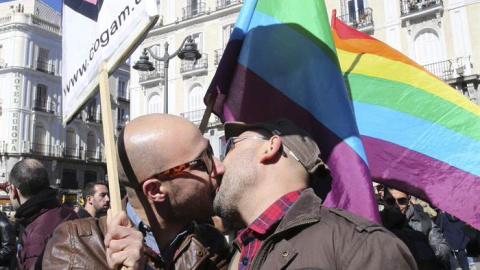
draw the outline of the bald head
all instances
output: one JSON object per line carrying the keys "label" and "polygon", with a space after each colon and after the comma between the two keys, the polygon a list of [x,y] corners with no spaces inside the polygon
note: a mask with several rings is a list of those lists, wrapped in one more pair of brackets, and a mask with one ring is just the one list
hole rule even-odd
{"label": "bald head", "polygon": [[[135,119],[128,124],[124,131],[124,142],[126,151],[133,170],[138,181],[142,183],[145,179],[177,165],[195,159],[200,152],[206,147],[206,142],[203,138],[202,134],[197,127],[187,120],[178,116],[162,114],[149,114]],[[122,169],[119,173],[120,180],[127,181]]]}

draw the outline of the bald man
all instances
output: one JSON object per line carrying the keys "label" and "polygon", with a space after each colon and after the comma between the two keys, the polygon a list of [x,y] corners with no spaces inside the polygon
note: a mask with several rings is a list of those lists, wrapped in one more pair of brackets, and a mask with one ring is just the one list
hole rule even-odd
{"label": "bald man", "polygon": [[145,269],[145,264],[154,269],[224,269],[228,266],[229,248],[223,235],[210,225],[194,222],[213,216],[213,201],[218,185],[217,180],[224,172],[224,165],[214,157],[209,143],[195,125],[184,119],[176,116],[160,114],[152,114],[133,119],[119,135],[117,144],[119,157],[119,179],[126,187],[128,198],[123,201],[123,211],[106,224],[105,217],[97,220],[85,219],[67,223],[57,229],[48,244],[43,260],[43,269],[58,269],[83,268],[108,269],[115,268],[121,265],[130,269]]}

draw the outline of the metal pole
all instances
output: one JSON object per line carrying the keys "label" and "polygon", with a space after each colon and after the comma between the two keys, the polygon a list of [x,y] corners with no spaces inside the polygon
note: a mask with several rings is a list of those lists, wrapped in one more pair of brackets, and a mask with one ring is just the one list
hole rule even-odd
{"label": "metal pole", "polygon": [[165,42],[164,47],[165,45],[164,64],[164,98],[165,96],[164,103],[164,113],[167,114],[168,114],[168,70],[169,62],[170,58],[168,52],[168,46],[169,46],[168,42]]}

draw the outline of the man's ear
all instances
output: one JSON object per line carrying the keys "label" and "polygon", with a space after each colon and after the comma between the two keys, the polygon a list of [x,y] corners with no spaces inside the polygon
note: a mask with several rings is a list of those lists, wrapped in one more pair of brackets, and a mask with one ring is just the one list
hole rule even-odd
{"label": "man's ear", "polygon": [[147,179],[143,184],[142,189],[144,194],[149,200],[157,202],[161,202],[165,201],[166,197],[166,195],[163,191],[162,186],[162,182],[156,179]]}
{"label": "man's ear", "polygon": [[91,204],[92,195],[91,197],[91,195],[87,195],[85,198],[86,204]]}
{"label": "man's ear", "polygon": [[269,161],[269,160],[273,160],[282,154],[282,143],[280,138],[278,135],[274,135],[269,139],[268,144],[265,144],[260,160],[261,163],[265,163]]}

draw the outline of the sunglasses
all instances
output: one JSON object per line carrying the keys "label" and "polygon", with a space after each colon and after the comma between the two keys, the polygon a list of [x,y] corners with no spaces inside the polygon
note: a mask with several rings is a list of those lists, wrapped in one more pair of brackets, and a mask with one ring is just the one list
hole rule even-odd
{"label": "sunglasses", "polygon": [[209,141],[207,140],[208,145],[206,149],[202,153],[200,157],[192,161],[187,162],[176,166],[166,170],[156,175],[159,179],[164,180],[170,179],[188,169],[199,168],[203,166],[208,174],[212,173],[214,167],[213,150],[211,146]]}
{"label": "sunglasses", "polygon": [[392,206],[398,203],[398,205],[407,205],[409,200],[407,197],[403,197],[396,199],[392,197],[389,197],[385,199],[385,201],[387,204]]}
{"label": "sunglasses", "polygon": [[224,151],[223,155],[225,158],[229,151],[235,147],[235,143],[237,143],[245,139],[264,140],[269,140],[268,138],[255,136],[240,136],[238,137],[231,137],[227,140]]}

